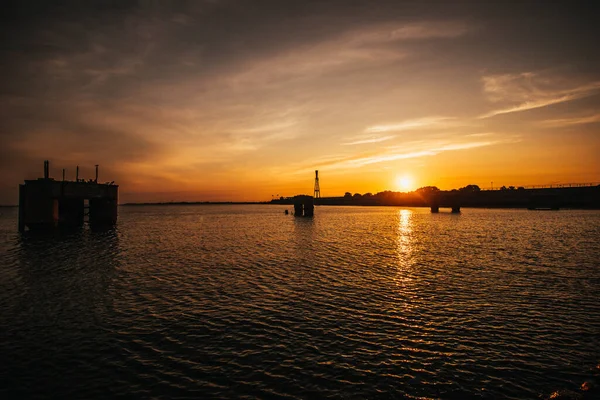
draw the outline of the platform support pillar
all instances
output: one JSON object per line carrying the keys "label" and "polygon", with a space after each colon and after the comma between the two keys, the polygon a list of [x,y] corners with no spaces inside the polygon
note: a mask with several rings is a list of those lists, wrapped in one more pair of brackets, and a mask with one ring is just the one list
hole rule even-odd
{"label": "platform support pillar", "polygon": [[118,208],[116,199],[92,198],[89,202],[89,221],[91,226],[101,227],[108,226],[112,226],[116,224],[117,220]]}
{"label": "platform support pillar", "polygon": [[20,184],[22,185],[19,185],[19,205],[18,224],[18,228],[19,232],[24,232],[25,228],[26,215],[25,214],[26,207],[25,204],[26,194],[26,190],[25,185]]}

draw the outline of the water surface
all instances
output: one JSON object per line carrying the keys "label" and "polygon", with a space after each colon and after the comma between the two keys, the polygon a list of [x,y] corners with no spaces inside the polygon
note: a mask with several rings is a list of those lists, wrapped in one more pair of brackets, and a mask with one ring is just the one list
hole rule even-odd
{"label": "water surface", "polygon": [[314,219],[299,219],[284,215],[285,206],[121,206],[117,229],[104,232],[83,231],[42,237],[17,234],[16,209],[0,209],[0,395],[14,397],[105,398],[117,396],[147,398],[497,398],[532,399],[558,389],[577,389],[600,359],[600,211],[463,210],[461,215],[388,207],[317,207]]}

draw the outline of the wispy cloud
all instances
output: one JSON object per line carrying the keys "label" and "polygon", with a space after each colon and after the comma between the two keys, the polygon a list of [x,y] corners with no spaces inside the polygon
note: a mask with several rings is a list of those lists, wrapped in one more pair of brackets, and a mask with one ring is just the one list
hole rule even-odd
{"label": "wispy cloud", "polygon": [[279,131],[286,130],[294,126],[299,122],[291,120],[287,121],[266,124],[258,126],[239,128],[234,129],[230,130],[231,133],[240,134],[245,134],[266,133]]}
{"label": "wispy cloud", "polygon": [[391,139],[395,138],[394,134],[387,136],[382,136],[376,137],[376,136],[368,138],[360,139],[355,140],[350,142],[342,143],[342,145],[354,145],[365,144],[378,143],[390,140]]}
{"label": "wispy cloud", "polygon": [[370,133],[377,133],[395,131],[401,131],[429,127],[434,127],[443,125],[454,119],[447,117],[427,117],[425,118],[408,120],[397,123],[370,126],[365,129],[365,132]]}
{"label": "wispy cloud", "polygon": [[443,152],[450,151],[464,150],[491,145],[496,143],[491,141],[483,141],[481,142],[451,143],[432,147],[431,149],[400,153],[385,154],[369,157],[359,158],[351,161],[351,164],[358,166],[404,159],[415,158],[429,156],[433,156]]}
{"label": "wispy cloud", "polygon": [[383,133],[396,132],[427,128],[437,128],[454,126],[463,124],[456,119],[450,117],[432,116],[423,118],[407,120],[395,123],[375,125],[369,126],[365,129],[363,134],[352,138],[347,142],[341,144],[346,145],[353,145],[377,143],[387,141],[396,138],[398,135],[377,135]]}
{"label": "wispy cloud", "polygon": [[356,69],[384,64],[400,60],[408,56],[408,50],[398,46],[402,42],[433,39],[452,39],[468,33],[470,29],[467,24],[455,21],[419,21],[421,22],[376,24],[347,31],[323,41],[303,45],[276,54],[265,59],[255,60],[244,66],[242,71],[227,78],[231,84],[238,85],[250,83],[271,83],[284,78],[297,77],[306,78],[346,68]]}
{"label": "wispy cloud", "polygon": [[498,115],[531,110],[595,95],[600,92],[600,81],[596,81],[583,83],[571,81],[563,77],[551,75],[547,73],[537,73],[527,72],[525,73],[484,76],[482,79],[484,92],[491,102],[504,104],[505,106],[491,111],[480,116],[480,118],[488,118]]}
{"label": "wispy cloud", "polygon": [[538,125],[546,127],[557,128],[570,126],[577,125],[591,124],[596,123],[600,123],[600,114],[593,114],[595,115],[573,117],[571,118],[555,119],[540,121]]}
{"label": "wispy cloud", "polygon": [[438,152],[431,150],[425,150],[421,151],[409,152],[403,153],[389,154],[385,154],[369,157],[359,158],[351,160],[348,164],[356,167],[361,166],[377,163],[393,161],[402,159],[419,158],[417,157],[432,156],[438,154]]}
{"label": "wispy cloud", "polygon": [[365,44],[386,43],[398,41],[419,40],[437,38],[454,38],[462,36],[468,33],[472,28],[465,23],[458,21],[421,21],[402,24],[396,23],[381,24],[368,27],[342,35],[343,42],[361,45],[359,44]]}
{"label": "wispy cloud", "polygon": [[441,141],[415,141],[400,145],[390,146],[382,150],[375,152],[363,153],[344,156],[340,156],[326,160],[312,160],[309,165],[298,166],[296,173],[304,173],[318,167],[329,170],[340,170],[356,168],[369,165],[407,159],[411,159],[434,156],[444,152],[466,150],[493,145],[501,143],[500,141],[459,141],[455,142]]}
{"label": "wispy cloud", "polygon": [[465,135],[468,137],[486,137],[494,135],[494,133],[492,132],[484,132],[480,133],[476,133]]}

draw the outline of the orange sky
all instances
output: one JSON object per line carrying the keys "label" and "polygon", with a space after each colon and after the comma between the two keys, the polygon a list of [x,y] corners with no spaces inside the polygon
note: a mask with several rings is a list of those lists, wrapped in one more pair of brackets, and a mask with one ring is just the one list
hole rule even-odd
{"label": "orange sky", "polygon": [[15,39],[4,55],[12,60],[6,68],[11,79],[2,84],[1,204],[16,204],[17,185],[23,179],[41,176],[42,161],[49,158],[53,175],[58,178],[63,167],[72,179],[76,164],[82,165],[82,176],[91,177],[94,164],[100,164],[100,180],[120,183],[121,201],[270,200],[272,195],[312,193],[315,168],[320,171],[322,196],[406,189],[398,187],[398,177],[410,177],[413,188],[434,184],[445,190],[476,183],[482,187],[600,181],[600,78],[591,20],[556,9],[532,14],[525,9],[491,9],[458,3],[449,9],[394,5],[370,1],[355,7],[334,1],[327,5],[309,1],[302,5],[260,2],[254,8],[237,1],[206,1],[180,8],[149,5],[120,9],[58,9],[46,14],[22,9],[8,28]]}

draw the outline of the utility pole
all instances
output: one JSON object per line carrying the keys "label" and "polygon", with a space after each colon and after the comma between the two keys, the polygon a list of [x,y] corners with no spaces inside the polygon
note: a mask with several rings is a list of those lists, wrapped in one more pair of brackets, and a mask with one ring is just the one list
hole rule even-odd
{"label": "utility pole", "polygon": [[314,194],[314,198],[317,199],[317,198],[321,198],[319,181],[318,170],[315,170],[315,175]]}

